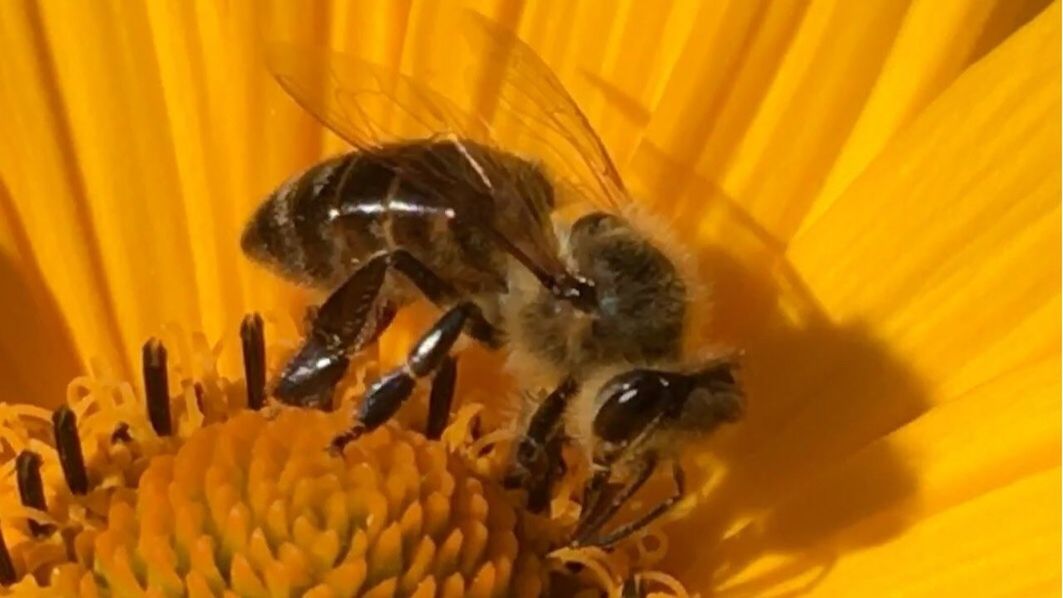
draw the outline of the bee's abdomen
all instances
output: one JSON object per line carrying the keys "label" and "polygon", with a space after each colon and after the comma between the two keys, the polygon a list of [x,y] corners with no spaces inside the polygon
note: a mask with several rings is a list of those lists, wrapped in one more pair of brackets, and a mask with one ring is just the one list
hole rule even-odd
{"label": "bee's abdomen", "polygon": [[319,164],[283,184],[263,202],[245,228],[241,240],[242,249],[248,256],[273,268],[283,276],[298,283],[327,288],[337,285],[368,256],[386,248],[381,222],[386,214],[370,210],[353,215],[342,207],[354,196],[369,198],[379,202],[386,197],[394,179],[392,171],[360,158],[357,154],[347,154]]}

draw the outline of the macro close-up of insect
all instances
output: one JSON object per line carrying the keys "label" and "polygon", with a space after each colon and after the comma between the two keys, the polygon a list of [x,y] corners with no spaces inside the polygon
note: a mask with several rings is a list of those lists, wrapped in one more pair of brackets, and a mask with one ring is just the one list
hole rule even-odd
{"label": "macro close-up of insect", "polygon": [[0,594],[15,597],[726,598],[821,596],[1060,596],[1060,391],[1061,1],[735,0],[731,1],[395,0],[62,2],[0,1],[0,114]]}
{"label": "macro close-up of insect", "polygon": [[[431,385],[426,436],[437,438],[447,422],[454,393],[458,341],[462,334],[490,349],[505,352],[525,396],[536,397],[524,410],[507,485],[528,489],[529,509],[542,510],[561,468],[561,446],[573,442],[590,463],[580,520],[570,540],[573,545],[612,546],[662,515],[684,495],[684,474],[676,459],[685,442],[740,418],[744,405],[734,354],[707,350],[685,355],[681,342],[690,313],[707,305],[699,280],[693,280],[666,229],[639,217],[602,142],[549,67],[516,37],[474,13],[466,14],[454,43],[470,43],[498,77],[496,115],[503,114],[543,152],[536,156],[512,151],[496,140],[483,120],[466,114],[428,85],[351,55],[312,53],[293,45],[270,47],[269,65],[275,77],[296,101],[355,148],[287,180],[261,204],[245,228],[240,242],[245,254],[292,282],[328,293],[324,302],[311,313],[307,337],[270,388],[282,402],[303,407],[328,406],[353,354],[380,337],[400,308],[424,297],[442,313],[413,345],[404,364],[371,383],[357,407],[351,430],[333,440],[333,450],[390,420],[422,379]],[[659,468],[670,470],[675,492],[623,526],[604,531],[610,520]],[[403,136],[363,111],[369,102],[382,103],[415,125],[421,136]],[[581,162],[574,168],[555,170],[542,158],[546,152]]]}

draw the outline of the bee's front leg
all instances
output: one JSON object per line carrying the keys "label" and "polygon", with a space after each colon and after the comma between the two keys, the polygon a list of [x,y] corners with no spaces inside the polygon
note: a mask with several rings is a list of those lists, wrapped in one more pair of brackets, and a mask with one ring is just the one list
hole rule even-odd
{"label": "bee's front leg", "polygon": [[572,542],[575,546],[596,546],[608,548],[645,527],[674,507],[685,493],[685,478],[683,470],[678,463],[673,463],[672,473],[675,490],[674,494],[656,505],[640,517],[604,535],[593,537],[619,510],[621,506],[635,494],[645,483],[656,468],[657,462],[656,456],[647,455],[640,468],[632,480],[614,495],[608,506],[588,525],[581,525],[582,530],[577,532]]}
{"label": "bee's front leg", "polygon": [[517,445],[514,457],[504,480],[505,486],[509,488],[526,488],[528,492],[528,509],[533,512],[541,512],[548,506],[555,482],[564,474],[564,464],[561,452],[565,439],[562,419],[570,400],[578,391],[579,387],[573,378],[567,376],[558,387],[539,403]]}

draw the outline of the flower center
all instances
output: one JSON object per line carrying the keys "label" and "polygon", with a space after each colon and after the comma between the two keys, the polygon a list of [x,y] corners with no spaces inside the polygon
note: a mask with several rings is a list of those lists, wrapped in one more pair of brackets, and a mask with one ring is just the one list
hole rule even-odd
{"label": "flower center", "polygon": [[[477,437],[475,418],[481,405],[468,405],[457,412],[439,442],[392,422],[350,443],[339,457],[326,451],[329,441],[349,425],[347,409],[331,412],[265,405],[266,353],[261,317],[251,316],[241,328],[245,379],[230,380],[217,374],[214,353],[203,341],[174,368],[161,341],[151,340],[143,348],[144,398],[139,400],[128,383],[99,378],[80,378],[71,384],[68,403],[51,414],[32,406],[0,405],[0,437],[7,455],[0,493],[4,514],[0,529],[0,582],[16,593],[45,589],[65,595],[136,594],[184,595],[433,596],[537,596],[597,588],[613,594],[630,576],[631,559],[595,550],[558,549],[573,520],[571,513],[552,516],[531,515],[501,483],[507,457],[505,433]],[[173,397],[170,372],[181,372],[180,393]],[[672,586],[670,578],[650,573],[644,579]],[[187,361],[198,362],[201,372],[192,377]]]}

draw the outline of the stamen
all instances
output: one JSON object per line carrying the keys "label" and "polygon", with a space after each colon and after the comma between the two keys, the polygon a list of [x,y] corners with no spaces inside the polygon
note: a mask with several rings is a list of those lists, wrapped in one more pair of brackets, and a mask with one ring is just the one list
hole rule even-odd
{"label": "stamen", "polygon": [[[25,506],[42,511],[47,511],[44,493],[43,482],[40,472],[41,458],[38,454],[28,450],[24,450],[16,457],[16,467],[17,483],[21,502]],[[48,535],[52,530],[50,525],[40,523],[32,519],[28,521],[30,532],[37,537]]]}
{"label": "stamen", "polygon": [[162,342],[153,338],[147,341],[143,347],[142,354],[144,384],[149,418],[153,428],[159,436],[168,436],[172,434],[172,424],[168,391],[167,352]]}
{"label": "stamen", "polygon": [[428,424],[425,435],[429,439],[438,440],[447,424],[453,398],[456,376],[456,360],[448,354],[434,378],[430,394]]}
{"label": "stamen", "polygon": [[75,495],[84,495],[88,490],[89,483],[77,428],[77,417],[68,406],[64,405],[57,409],[52,415],[53,431],[60,462],[68,487]]}
{"label": "stamen", "polygon": [[264,405],[265,397],[265,381],[266,377],[265,366],[265,344],[262,317],[257,313],[246,315],[241,324],[240,334],[241,338],[247,394],[248,407],[253,410],[258,410]]}
{"label": "stamen", "polygon": [[13,584],[17,579],[17,575],[9,552],[1,530],[0,531],[0,584],[7,585]]}
{"label": "stamen", "polygon": [[469,436],[474,442],[482,436],[482,422],[479,412],[470,419],[468,426]]}
{"label": "stamen", "polygon": [[113,444],[132,442],[132,438],[129,424],[125,422],[118,422],[110,437],[110,442]]}
{"label": "stamen", "polygon": [[197,408],[201,413],[205,413],[205,400],[206,392],[203,386],[200,382],[195,382],[193,385],[193,390],[196,401]]}

